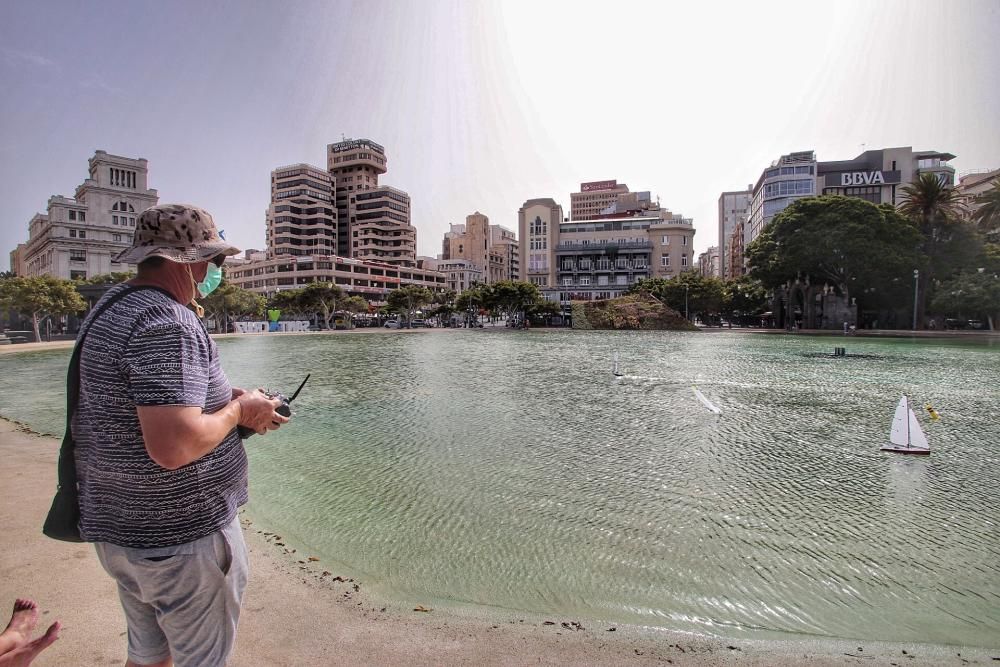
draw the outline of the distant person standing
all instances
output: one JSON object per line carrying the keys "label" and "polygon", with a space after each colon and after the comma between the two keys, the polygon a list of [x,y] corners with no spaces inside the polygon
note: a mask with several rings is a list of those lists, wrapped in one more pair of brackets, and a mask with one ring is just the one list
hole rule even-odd
{"label": "distant person standing", "polygon": [[[261,435],[289,420],[274,411],[281,404],[262,393],[232,387],[221,367],[217,347],[188,303],[201,312],[195,297],[206,296],[220,284],[223,258],[240,252],[220,236],[209,213],[188,205],[162,205],[145,210],[138,219],[132,247],[119,255],[115,261],[139,264],[137,278],[112,288],[87,318],[79,365],[79,404],[72,418],[79,488],[81,536],[94,544],[103,567],[115,580],[128,625],[128,665],[224,666],[234,643],[247,576],[247,551],[237,517],[238,507],[247,501],[247,457],[236,425],[245,425]],[[110,299],[117,299],[103,312],[97,313]]]}
{"label": "distant person standing", "polygon": [[847,335],[849,330],[849,325],[848,321],[844,321],[843,324],[843,331],[844,335]]}

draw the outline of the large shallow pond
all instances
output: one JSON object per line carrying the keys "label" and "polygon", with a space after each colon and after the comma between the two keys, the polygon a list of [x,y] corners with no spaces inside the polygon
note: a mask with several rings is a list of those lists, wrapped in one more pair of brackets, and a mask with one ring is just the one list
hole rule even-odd
{"label": "large shallow pond", "polygon": [[[272,435],[248,440],[252,471],[252,514],[306,551],[340,563],[390,597],[428,604],[489,606],[601,621],[632,623],[734,637],[820,636],[1000,646],[1000,345],[755,335],[462,330],[350,335],[243,337],[218,341],[225,367],[236,385],[264,384],[290,391],[308,371],[314,375],[296,404],[295,422]],[[0,412],[48,432],[61,433],[65,351],[0,356],[6,390]],[[937,423],[919,415],[934,451],[927,459],[881,454],[896,403],[904,391],[919,405],[930,402],[943,417]],[[867,358],[828,359],[808,355],[844,345]],[[692,384],[723,410],[714,416],[694,398]],[[613,378],[609,366],[616,351],[626,378]]]}

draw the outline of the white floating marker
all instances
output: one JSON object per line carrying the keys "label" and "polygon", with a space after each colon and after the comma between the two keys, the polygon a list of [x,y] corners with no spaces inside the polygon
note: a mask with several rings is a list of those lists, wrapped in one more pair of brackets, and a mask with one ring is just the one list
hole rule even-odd
{"label": "white floating marker", "polygon": [[694,394],[699,401],[711,412],[715,414],[721,414],[721,410],[716,406],[699,390],[695,387],[692,387]]}

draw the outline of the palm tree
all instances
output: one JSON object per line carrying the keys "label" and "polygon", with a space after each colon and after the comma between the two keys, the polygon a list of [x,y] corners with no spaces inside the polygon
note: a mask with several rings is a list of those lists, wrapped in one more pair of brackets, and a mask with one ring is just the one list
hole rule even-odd
{"label": "palm tree", "polygon": [[1000,241],[1000,177],[993,181],[991,189],[978,195],[974,200],[977,207],[972,216],[980,231],[991,241]]}
{"label": "palm tree", "polygon": [[951,187],[941,182],[936,174],[924,173],[914,182],[902,188],[902,202],[898,208],[900,212],[915,222],[929,240],[937,241],[946,229],[959,221],[965,210],[958,193]]}
{"label": "palm tree", "polygon": [[966,209],[957,192],[950,186],[944,183],[934,173],[922,173],[916,181],[902,188],[903,195],[898,210],[912,221],[920,230],[924,238],[921,249],[928,257],[928,266],[919,277],[919,300],[917,310],[918,327],[922,328],[929,288],[938,271],[942,247],[950,241],[955,226],[961,224]]}

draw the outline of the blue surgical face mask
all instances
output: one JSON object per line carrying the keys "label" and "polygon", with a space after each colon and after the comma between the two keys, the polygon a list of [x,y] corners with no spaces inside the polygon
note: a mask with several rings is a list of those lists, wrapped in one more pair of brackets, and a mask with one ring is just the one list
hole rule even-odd
{"label": "blue surgical face mask", "polygon": [[209,262],[207,268],[205,277],[202,281],[197,283],[197,289],[201,297],[206,297],[219,287],[223,276],[222,269],[213,262]]}

